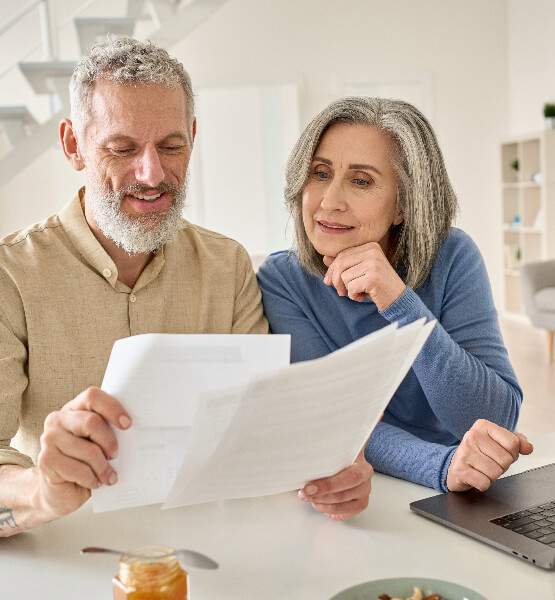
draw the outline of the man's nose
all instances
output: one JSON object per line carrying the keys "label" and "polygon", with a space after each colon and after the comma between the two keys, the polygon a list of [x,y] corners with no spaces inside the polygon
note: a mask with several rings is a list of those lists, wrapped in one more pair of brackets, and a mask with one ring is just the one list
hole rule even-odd
{"label": "man's nose", "polygon": [[164,179],[164,170],[157,150],[155,147],[147,146],[139,156],[137,160],[135,171],[135,177],[138,182],[151,187],[157,187]]}
{"label": "man's nose", "polygon": [[334,211],[342,211],[346,210],[347,206],[345,199],[344,190],[342,190],[342,186],[340,181],[336,179],[333,179],[324,191],[321,202],[321,206],[323,210],[331,212]]}

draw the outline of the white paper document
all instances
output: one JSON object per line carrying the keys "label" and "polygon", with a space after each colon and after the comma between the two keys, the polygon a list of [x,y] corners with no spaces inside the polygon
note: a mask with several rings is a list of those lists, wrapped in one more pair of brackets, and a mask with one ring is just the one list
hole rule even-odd
{"label": "white paper document", "polygon": [[101,388],[116,397],[130,414],[134,425],[126,432],[114,429],[118,442],[118,458],[110,462],[118,474],[118,484],[112,487],[105,486],[92,492],[93,506],[96,512],[164,502],[181,464],[190,433],[197,404],[203,392],[221,389],[247,382],[256,373],[274,372],[290,362],[290,335],[279,335],[145,334],[119,340],[114,345]]}
{"label": "white paper document", "polygon": [[[221,368],[226,365],[225,353],[202,375],[221,384],[212,387],[194,384],[196,399],[188,409],[173,407],[190,389],[189,376],[194,370],[188,362],[193,353],[184,352],[180,358],[167,347],[161,354],[165,366],[163,372],[157,370],[158,359],[141,347],[131,352],[133,338],[127,338],[128,348],[118,354],[114,348],[103,387],[122,401],[134,419],[134,426],[126,432],[119,432],[120,454],[113,464],[120,476],[117,485],[92,491],[95,511],[159,502],[166,508],[221,499],[266,495],[301,488],[307,481],[335,474],[353,462],[436,323],[421,320],[401,328],[391,325],[322,358],[291,365],[279,364],[277,348],[270,368],[266,351],[258,351],[258,364],[242,380],[226,379]],[[272,339],[280,336],[195,336],[200,337],[264,337]],[[164,338],[188,336],[159,336],[160,347],[164,346]],[[145,375],[145,366],[151,364],[150,375]],[[166,393],[174,402],[166,402]],[[149,421],[157,427],[145,427]],[[166,483],[160,487],[162,477]]]}

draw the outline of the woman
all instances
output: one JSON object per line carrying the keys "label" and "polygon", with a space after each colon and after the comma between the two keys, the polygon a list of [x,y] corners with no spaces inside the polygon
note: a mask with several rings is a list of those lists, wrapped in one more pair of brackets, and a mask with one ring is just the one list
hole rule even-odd
{"label": "woman", "polygon": [[[485,489],[523,453],[531,453],[531,446],[521,434],[514,434],[523,395],[504,348],[485,266],[477,247],[463,231],[450,227],[458,207],[432,127],[418,110],[405,102],[372,98],[345,98],[332,103],[310,122],[299,139],[287,163],[285,198],[295,225],[296,246],[290,251],[271,254],[258,272],[266,316],[274,333],[291,333],[293,362],[320,357],[395,321],[402,325],[423,317],[438,320],[430,336],[365,447],[365,458],[376,470],[440,490]],[[335,505],[340,505],[340,495],[335,495]],[[305,489],[300,496],[310,501]]]}

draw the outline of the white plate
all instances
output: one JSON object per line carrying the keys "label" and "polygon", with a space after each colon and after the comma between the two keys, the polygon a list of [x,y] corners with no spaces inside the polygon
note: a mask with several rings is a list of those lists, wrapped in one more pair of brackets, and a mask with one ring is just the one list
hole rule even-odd
{"label": "white plate", "polygon": [[423,597],[436,593],[448,600],[487,600],[485,597],[470,589],[461,585],[450,582],[432,579],[412,577],[403,577],[377,580],[366,582],[347,589],[333,596],[330,600],[377,600],[380,595],[387,594],[393,598],[400,598],[404,600],[412,596],[414,587],[420,588],[423,593]]}

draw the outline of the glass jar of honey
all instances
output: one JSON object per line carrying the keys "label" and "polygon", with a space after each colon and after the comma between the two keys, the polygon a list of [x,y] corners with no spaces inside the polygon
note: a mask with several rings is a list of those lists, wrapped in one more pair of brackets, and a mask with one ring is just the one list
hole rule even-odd
{"label": "glass jar of honey", "polygon": [[118,575],[113,580],[114,600],[188,600],[188,575],[182,568],[176,556],[170,555],[175,549],[167,546],[150,546],[133,550],[132,554],[140,554],[140,557],[123,555],[120,559]]}

